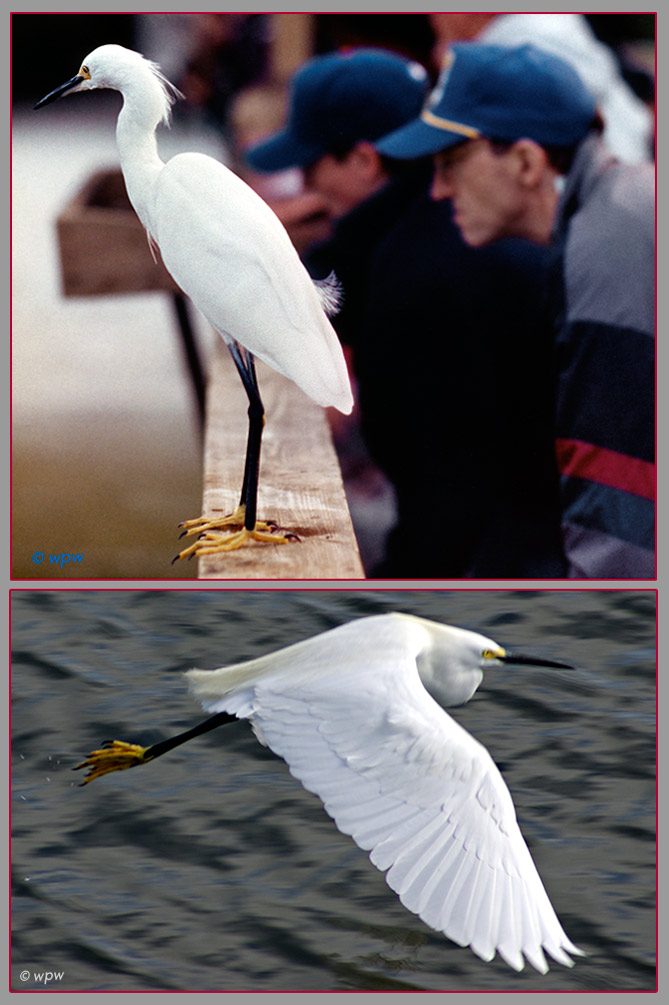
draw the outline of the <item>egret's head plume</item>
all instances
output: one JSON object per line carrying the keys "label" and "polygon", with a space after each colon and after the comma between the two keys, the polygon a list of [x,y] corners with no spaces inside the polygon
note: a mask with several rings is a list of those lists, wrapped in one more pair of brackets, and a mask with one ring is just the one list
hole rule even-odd
{"label": "egret's head plume", "polygon": [[[164,75],[157,65],[137,52],[115,44],[105,44],[90,52],[83,61],[79,73],[81,83],[78,89],[111,88],[121,91],[126,99],[130,99],[140,82],[144,85],[142,93],[145,98],[150,93],[154,96],[156,120],[169,125],[172,104],[183,95]],[[149,83],[153,85],[150,89],[145,86]]]}

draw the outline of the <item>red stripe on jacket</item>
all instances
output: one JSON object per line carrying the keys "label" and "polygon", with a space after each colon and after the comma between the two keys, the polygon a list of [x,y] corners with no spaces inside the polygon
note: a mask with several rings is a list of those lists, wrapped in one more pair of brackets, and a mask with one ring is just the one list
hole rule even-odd
{"label": "red stripe on jacket", "polygon": [[561,474],[589,480],[645,498],[654,500],[656,487],[655,464],[615,451],[599,447],[582,441],[570,439],[556,439],[556,450],[558,466]]}

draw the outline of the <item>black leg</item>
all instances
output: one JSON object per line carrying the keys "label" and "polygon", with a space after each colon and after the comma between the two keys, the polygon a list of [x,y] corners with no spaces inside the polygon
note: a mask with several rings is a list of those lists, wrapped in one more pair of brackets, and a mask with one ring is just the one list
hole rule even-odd
{"label": "black leg", "polygon": [[91,781],[105,774],[141,765],[162,755],[199,735],[234,721],[236,717],[224,712],[220,712],[189,730],[149,747],[145,747],[120,741],[105,741],[100,749],[91,752],[85,760],[76,766],[73,770],[88,768],[89,770],[81,785],[86,785]]}
{"label": "black leg", "polygon": [[236,721],[236,717],[224,712],[216,714],[193,728],[167,740],[158,743],[148,748],[145,753],[144,760],[148,760],[153,759],[184,743],[197,736],[226,724]]}
{"label": "black leg", "polygon": [[259,392],[253,354],[234,342],[229,344],[229,349],[241,378],[249,400],[248,416],[249,424],[243,482],[240,503],[245,509],[244,525],[246,530],[254,531],[257,512],[257,498],[261,443],[264,420],[264,410]]}

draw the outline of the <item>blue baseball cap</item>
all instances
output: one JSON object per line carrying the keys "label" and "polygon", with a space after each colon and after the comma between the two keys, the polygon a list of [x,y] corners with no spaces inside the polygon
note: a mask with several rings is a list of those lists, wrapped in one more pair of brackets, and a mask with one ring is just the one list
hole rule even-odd
{"label": "blue baseball cap", "polygon": [[513,142],[522,138],[531,139],[544,146],[568,147],[580,141],[590,129],[596,110],[595,99],[574,69],[562,60],[532,45],[513,47],[467,42],[455,44],[448,50],[438,82],[417,119],[374,143],[380,154],[400,159],[417,158],[433,154],[459,143],[479,137]]}
{"label": "blue baseball cap", "polygon": [[427,95],[428,77],[426,69],[417,62],[383,50],[362,48],[343,53],[332,53],[309,60],[296,72],[291,82],[287,125],[283,129],[245,151],[245,159],[253,170],[271,172],[293,167],[306,167],[329,153],[346,150],[361,140],[373,141],[396,129],[418,115]]}

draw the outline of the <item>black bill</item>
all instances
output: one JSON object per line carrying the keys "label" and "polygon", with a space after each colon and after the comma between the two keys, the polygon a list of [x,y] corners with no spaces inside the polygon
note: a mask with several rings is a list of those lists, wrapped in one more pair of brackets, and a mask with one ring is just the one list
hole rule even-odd
{"label": "black bill", "polygon": [[549,660],[536,657],[518,654],[508,653],[501,657],[498,657],[501,662],[519,665],[526,665],[531,666],[570,670],[575,670],[576,667],[562,662]]}
{"label": "black bill", "polygon": [[74,88],[82,82],[84,77],[77,75],[45,96],[35,104],[34,109],[42,107],[56,100],[66,93]]}

